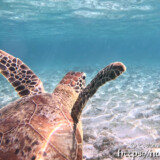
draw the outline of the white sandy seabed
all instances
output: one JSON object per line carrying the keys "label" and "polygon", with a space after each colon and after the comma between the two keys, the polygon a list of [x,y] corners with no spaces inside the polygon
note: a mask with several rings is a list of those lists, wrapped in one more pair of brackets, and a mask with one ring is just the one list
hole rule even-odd
{"label": "white sandy seabed", "polygon": [[[139,160],[143,159],[148,160],[152,160],[157,159],[158,153],[156,152],[160,152],[160,82],[160,68],[148,68],[140,66],[134,66],[127,69],[127,72],[114,81],[110,82],[102,87],[98,91],[89,101],[83,112],[82,121],[83,121],[84,139],[84,158],[88,160],[116,160],[121,158],[123,152],[132,153],[131,157],[123,157],[123,159],[130,160],[134,159]],[[44,84],[45,90],[51,93],[56,85],[65,74],[66,70],[64,69],[58,71],[35,71],[38,76],[40,77]],[[0,107],[1,107],[9,103],[18,98],[18,97],[14,90],[2,76],[0,78]],[[97,72],[92,67],[84,68],[77,68],[72,69],[84,71],[87,73],[87,83],[91,80]],[[143,153],[143,156],[139,155]]]}

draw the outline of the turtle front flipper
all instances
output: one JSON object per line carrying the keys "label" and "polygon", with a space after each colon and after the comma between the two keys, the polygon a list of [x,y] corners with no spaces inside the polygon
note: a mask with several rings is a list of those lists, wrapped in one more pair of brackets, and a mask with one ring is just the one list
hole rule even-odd
{"label": "turtle front flipper", "polygon": [[37,94],[45,92],[44,91],[43,85],[39,78],[34,74],[32,70],[19,59],[14,57],[11,55],[1,50],[0,51],[0,72],[10,83],[15,89],[18,92],[19,96],[23,97],[25,96]]}
{"label": "turtle front flipper", "polygon": [[85,106],[85,105],[89,98],[93,96],[94,94],[98,89],[101,86],[107,82],[115,79],[119,76],[124,72],[126,71],[126,69],[125,65],[120,62],[116,62],[109,65],[100,71],[95,77],[87,86],[79,95],[79,96],[72,109],[71,115],[75,123],[78,123],[78,121],[80,117],[82,111]]}

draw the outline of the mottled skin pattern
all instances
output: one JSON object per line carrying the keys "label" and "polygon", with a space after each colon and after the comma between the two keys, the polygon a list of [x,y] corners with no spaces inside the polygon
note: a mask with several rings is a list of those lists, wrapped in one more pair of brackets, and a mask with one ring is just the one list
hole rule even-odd
{"label": "mottled skin pattern", "polygon": [[9,81],[18,93],[20,97],[38,94],[43,93],[44,91],[43,85],[39,78],[34,74],[32,70],[19,59],[14,57],[11,55],[1,50],[0,51],[0,73],[2,73],[5,78]]}
{"label": "mottled skin pattern", "polygon": [[77,93],[80,93],[85,87],[85,82],[86,74],[82,72],[68,72],[64,78],[60,81],[60,84],[63,84],[68,85],[68,86],[73,88]]}
{"label": "mottled skin pattern", "polygon": [[126,69],[125,65],[119,62],[116,62],[109,65],[100,71],[95,77],[87,86],[84,90],[80,93],[78,98],[72,109],[72,111],[71,115],[74,120],[75,123],[78,123],[78,121],[82,112],[82,111],[90,97],[92,97],[98,89],[101,86],[107,82],[115,79],[124,72],[126,71]]}
{"label": "mottled skin pattern", "polygon": [[[85,88],[85,74],[82,72],[70,72],[66,74],[62,80],[57,86],[52,94],[44,93],[43,85],[37,76],[20,60],[3,51],[0,51],[0,71],[15,88],[15,89],[22,98],[4,107],[0,111],[0,160],[76,160],[82,160],[82,147],[83,135],[81,121],[79,120],[82,111],[87,101],[97,90],[104,83],[117,77],[126,70],[124,65],[122,63],[118,62],[111,64],[98,73],[98,75],[93,79],[89,85]],[[28,79],[23,83],[25,78],[29,78],[31,82],[27,83]],[[8,64],[15,66],[13,70]],[[20,86],[20,90],[16,88]],[[34,79],[36,83],[33,84]],[[26,70],[26,73],[22,72]]]}

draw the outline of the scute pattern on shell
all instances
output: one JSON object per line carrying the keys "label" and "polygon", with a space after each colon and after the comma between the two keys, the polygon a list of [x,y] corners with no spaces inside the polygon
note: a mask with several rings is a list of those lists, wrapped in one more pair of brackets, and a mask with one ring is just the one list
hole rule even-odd
{"label": "scute pattern on shell", "polygon": [[78,132],[77,133],[78,138],[75,142],[76,150],[72,151],[73,131],[73,127],[72,129],[73,122],[71,117],[67,110],[61,110],[50,94],[41,94],[34,96],[23,98],[15,102],[8,105],[0,110],[0,160],[5,160],[3,159],[12,160],[46,160],[54,159],[61,160],[72,160],[71,156],[76,157],[76,154],[81,147],[80,145],[79,149],[77,143],[81,144],[82,140]]}

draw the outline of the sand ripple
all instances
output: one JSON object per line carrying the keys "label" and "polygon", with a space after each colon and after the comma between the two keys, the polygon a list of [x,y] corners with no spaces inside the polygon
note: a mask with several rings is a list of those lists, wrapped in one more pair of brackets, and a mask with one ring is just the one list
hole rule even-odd
{"label": "sand ripple", "polygon": [[[116,80],[109,83],[100,89],[88,103],[83,112],[82,121],[83,119],[84,139],[84,157],[88,160],[98,160],[117,159],[117,153],[118,149],[128,149],[133,148],[133,146],[137,149],[146,150],[155,148],[148,145],[160,143],[160,128],[159,124],[160,118],[160,83],[159,78],[160,68],[148,68],[140,66],[135,66],[133,67],[128,67],[127,72]],[[49,72],[42,71],[37,74],[42,80],[47,91],[51,93],[54,88],[64,75],[67,70],[63,69],[59,71]],[[9,85],[7,81],[0,76],[0,105],[1,107],[18,98],[18,97],[13,88]],[[87,83],[91,80],[96,73],[95,69],[91,67],[84,68],[78,67],[73,69],[85,71],[87,72]]]}

